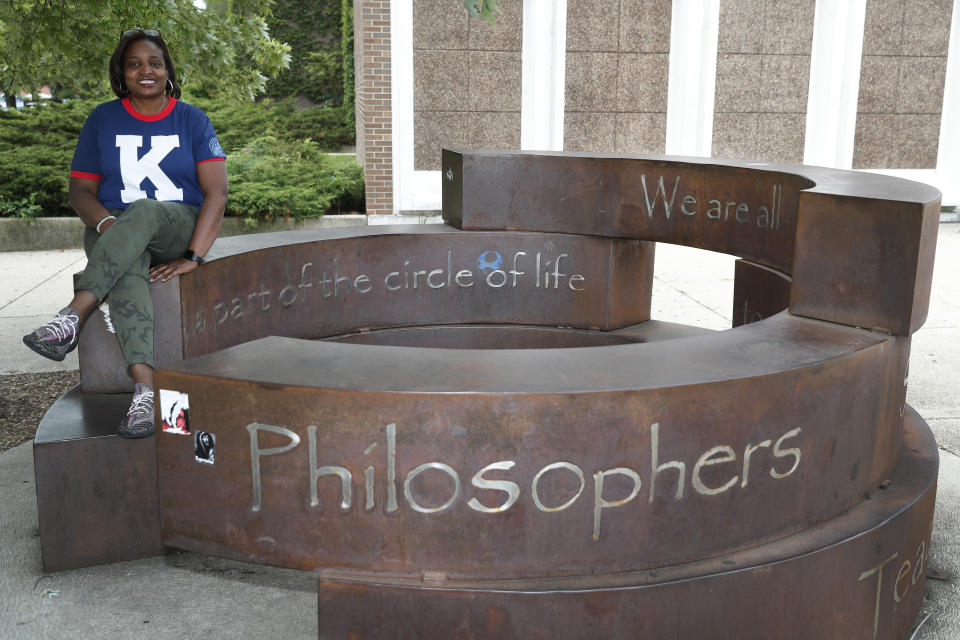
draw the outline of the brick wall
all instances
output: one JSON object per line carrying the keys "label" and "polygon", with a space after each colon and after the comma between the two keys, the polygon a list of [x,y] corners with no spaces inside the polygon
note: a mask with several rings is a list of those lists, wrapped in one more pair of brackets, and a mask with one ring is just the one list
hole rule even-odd
{"label": "brick wall", "polygon": [[355,53],[355,96],[357,148],[358,160],[363,165],[366,188],[366,209],[368,214],[393,214],[392,171],[391,67],[390,4],[388,0],[354,0]]}

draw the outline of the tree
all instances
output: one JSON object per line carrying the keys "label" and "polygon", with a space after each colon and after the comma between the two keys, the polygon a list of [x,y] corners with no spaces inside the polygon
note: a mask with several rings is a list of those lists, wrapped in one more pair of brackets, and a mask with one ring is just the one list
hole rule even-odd
{"label": "tree", "polygon": [[0,0],[0,90],[8,96],[8,104],[17,90],[49,83],[71,93],[81,90],[100,95],[109,93],[107,63],[123,30],[136,27],[160,29],[170,49],[182,84],[188,87],[203,86],[222,97],[251,100],[264,90],[267,74],[272,75],[289,66],[289,46],[270,37],[265,18],[269,14],[272,0],[214,0],[210,10],[197,8],[192,0],[14,0]]}
{"label": "tree", "polygon": [[324,2],[313,0],[277,0],[268,22],[271,32],[291,46],[291,54],[297,63],[267,83],[267,94],[275,97],[304,96],[312,102],[322,104],[340,104],[342,95],[340,42],[341,34],[341,3],[328,0]]}

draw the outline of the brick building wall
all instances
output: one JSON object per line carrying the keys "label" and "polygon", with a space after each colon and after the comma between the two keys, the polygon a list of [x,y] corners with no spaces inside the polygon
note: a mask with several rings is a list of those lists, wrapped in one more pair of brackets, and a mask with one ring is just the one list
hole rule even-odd
{"label": "brick building wall", "polygon": [[390,0],[355,0],[354,9],[355,49],[355,100],[358,162],[363,166],[366,185],[366,208],[368,214],[391,214],[393,209],[392,165],[393,161],[391,102],[391,37]]}

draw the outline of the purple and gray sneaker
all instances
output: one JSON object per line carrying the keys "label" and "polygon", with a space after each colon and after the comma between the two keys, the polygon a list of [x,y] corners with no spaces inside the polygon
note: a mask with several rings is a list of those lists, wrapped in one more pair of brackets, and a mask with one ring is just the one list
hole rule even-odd
{"label": "purple and gray sneaker", "polygon": [[130,407],[118,430],[118,436],[131,439],[147,437],[154,434],[155,429],[154,422],[154,392],[147,384],[137,383]]}
{"label": "purple and gray sneaker", "polygon": [[67,354],[76,348],[78,342],[79,318],[77,311],[71,307],[67,307],[59,312],[54,318],[31,333],[23,337],[24,344],[40,355],[55,361],[63,361]]}

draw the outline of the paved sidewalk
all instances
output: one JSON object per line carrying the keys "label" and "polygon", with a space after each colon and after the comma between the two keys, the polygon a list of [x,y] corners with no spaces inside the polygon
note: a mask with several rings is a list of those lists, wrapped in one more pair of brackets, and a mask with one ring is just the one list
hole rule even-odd
{"label": "paved sidewalk", "polygon": [[[0,634],[0,639],[40,639],[70,637],[123,639],[148,638],[201,638],[208,640],[264,637],[293,639],[317,637],[316,577],[313,573],[270,568],[187,553],[46,575],[41,570],[31,443],[27,443],[0,455]],[[940,224],[931,309],[926,325],[913,337],[908,400],[932,426],[941,448],[941,469],[929,566],[948,579],[927,581],[927,598],[913,640],[955,640],[960,637],[960,360],[960,224]],[[60,365],[37,357],[20,343],[22,337],[69,301],[73,274],[86,264],[81,250],[60,251],[0,253],[0,374],[77,368],[76,352]],[[732,302],[733,258],[671,245],[658,245],[653,307],[653,318],[719,329],[728,328]]]}
{"label": "paved sidewalk", "polygon": [[0,374],[15,373],[27,373],[62,370],[73,370],[78,368],[77,351],[72,352],[61,364],[35,355],[23,346],[22,337],[47,320],[70,301],[73,289],[72,284],[73,274],[82,270],[86,264],[86,258],[82,249],[24,252],[0,252]]}

